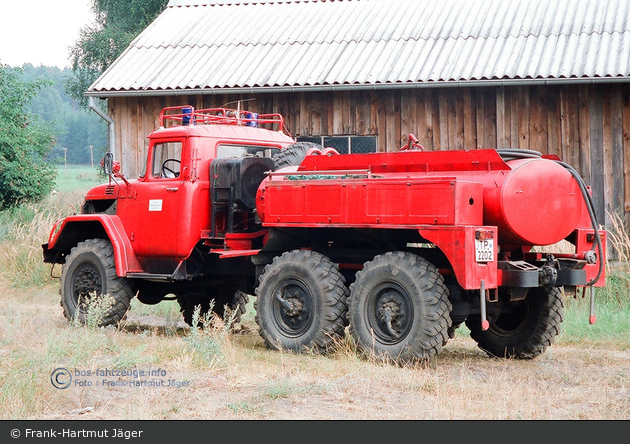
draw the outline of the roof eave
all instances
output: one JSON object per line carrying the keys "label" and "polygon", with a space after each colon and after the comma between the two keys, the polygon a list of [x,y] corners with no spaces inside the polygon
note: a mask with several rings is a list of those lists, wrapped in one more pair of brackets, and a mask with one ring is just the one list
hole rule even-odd
{"label": "roof eave", "polygon": [[253,94],[299,92],[315,92],[361,90],[412,89],[450,87],[516,86],[539,85],[586,84],[630,83],[630,75],[628,76],[603,77],[559,78],[498,79],[425,82],[388,83],[366,84],[345,84],[323,85],[267,86],[245,87],[165,89],[137,90],[125,90],[87,91],[84,95],[88,97],[98,97],[103,98],[128,96],[176,96],[204,94],[208,95],[227,94]]}

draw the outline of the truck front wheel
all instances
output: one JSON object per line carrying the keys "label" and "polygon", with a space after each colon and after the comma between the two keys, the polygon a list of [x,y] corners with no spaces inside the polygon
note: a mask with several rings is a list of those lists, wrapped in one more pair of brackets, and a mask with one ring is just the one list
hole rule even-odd
{"label": "truck front wheel", "polygon": [[426,362],[441,351],[448,338],[448,329],[451,325],[449,293],[442,277],[434,266],[422,257],[406,252],[391,252],[375,257],[372,261],[365,263],[363,269],[357,273],[355,282],[350,286],[349,315],[350,331],[362,351],[377,358],[400,363]]}
{"label": "truck front wheel", "polygon": [[72,249],[63,266],[61,278],[61,305],[65,316],[69,321],[77,320],[83,324],[87,323],[89,308],[95,297],[106,295],[111,298],[111,305],[108,309],[104,308],[97,323],[101,326],[117,324],[125,317],[134,294],[129,281],[125,278],[117,276],[114,257],[114,251],[110,241],[102,239],[90,239],[79,243]]}
{"label": "truck front wheel", "polygon": [[348,292],[345,281],[338,268],[325,256],[309,250],[294,250],[275,258],[272,263],[266,266],[256,289],[256,300],[254,304],[256,311],[255,319],[259,327],[259,333],[264,340],[267,347],[275,350],[308,351],[325,351],[338,338],[343,336],[347,309],[346,301]]}
{"label": "truck front wheel", "polygon": [[470,330],[471,338],[476,341],[479,348],[494,357],[524,359],[531,359],[543,353],[554,341],[560,330],[560,325],[563,319],[563,312],[564,304],[561,290],[556,287],[549,288],[539,287],[530,289],[525,299],[519,301],[509,302],[495,319],[491,319],[489,329],[484,331],[481,327],[481,321],[479,316],[472,316],[466,319],[466,325]]}

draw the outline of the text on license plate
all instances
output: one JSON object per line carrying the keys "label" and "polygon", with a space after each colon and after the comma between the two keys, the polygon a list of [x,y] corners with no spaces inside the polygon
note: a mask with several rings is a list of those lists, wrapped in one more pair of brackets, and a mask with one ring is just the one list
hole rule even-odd
{"label": "text on license plate", "polygon": [[484,240],[475,240],[476,262],[493,262],[494,244],[494,239],[486,239]]}

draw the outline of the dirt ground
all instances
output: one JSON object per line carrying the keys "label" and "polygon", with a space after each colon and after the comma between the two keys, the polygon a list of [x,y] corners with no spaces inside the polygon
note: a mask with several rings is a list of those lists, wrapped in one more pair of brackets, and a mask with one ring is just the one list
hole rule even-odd
{"label": "dirt ground", "polygon": [[[181,387],[71,387],[65,392],[64,408],[58,409],[53,401],[42,411],[41,419],[171,419],[232,420],[236,419],[263,420],[444,420],[448,419],[545,420],[630,420],[630,351],[603,347],[553,346],[537,359],[524,361],[491,359],[478,349],[470,338],[462,337],[453,339],[430,366],[402,368],[363,360],[350,353],[341,352],[332,356],[295,355],[266,350],[253,325],[246,325],[241,332],[231,336],[226,364],[204,369],[184,359],[171,361],[167,368],[168,378],[188,385]],[[163,320],[154,317],[132,320],[133,331],[160,331]]]}
{"label": "dirt ground", "polygon": [[[234,333],[208,331],[194,334],[179,318],[131,314],[121,329],[91,329],[69,325],[63,317],[56,288],[50,287],[27,293],[4,289],[2,295],[4,304],[0,312],[0,419],[79,420],[488,420],[629,420],[630,415],[630,348],[624,343],[573,342],[562,337],[542,355],[532,360],[491,359],[460,329],[430,365],[401,367],[360,357],[350,339],[342,340],[332,355],[294,354],[266,349],[251,315],[245,317],[241,329]],[[51,384],[56,368],[66,368],[72,375],[70,386],[61,389]],[[145,375],[102,375],[105,370],[146,371]],[[88,370],[102,374],[80,375]]]}

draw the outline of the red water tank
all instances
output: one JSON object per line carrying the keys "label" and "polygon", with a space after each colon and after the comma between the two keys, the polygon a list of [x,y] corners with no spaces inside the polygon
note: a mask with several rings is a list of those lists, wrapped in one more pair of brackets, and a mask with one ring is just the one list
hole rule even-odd
{"label": "red water tank", "polygon": [[499,243],[517,245],[551,245],[564,239],[576,228],[585,209],[584,200],[576,179],[563,166],[552,160],[541,158],[528,158],[507,161],[511,169],[499,171],[484,180],[484,225],[496,225],[499,229]]}
{"label": "red water tank", "polygon": [[[483,189],[483,225],[498,227],[498,243],[504,246],[542,246],[555,244],[570,235],[579,225],[586,208],[579,183],[566,168],[554,160],[521,152],[526,150],[507,150],[504,157],[496,150],[484,149],[463,151],[416,151],[326,156],[307,156],[297,169],[298,172],[369,171],[375,184],[385,180],[399,180],[405,183],[414,178],[430,178],[482,183]],[[414,204],[439,208],[429,194],[424,202],[421,196]],[[411,214],[402,202],[399,214]],[[264,209],[258,214],[264,217]],[[392,195],[390,199],[396,199],[397,195]]]}

